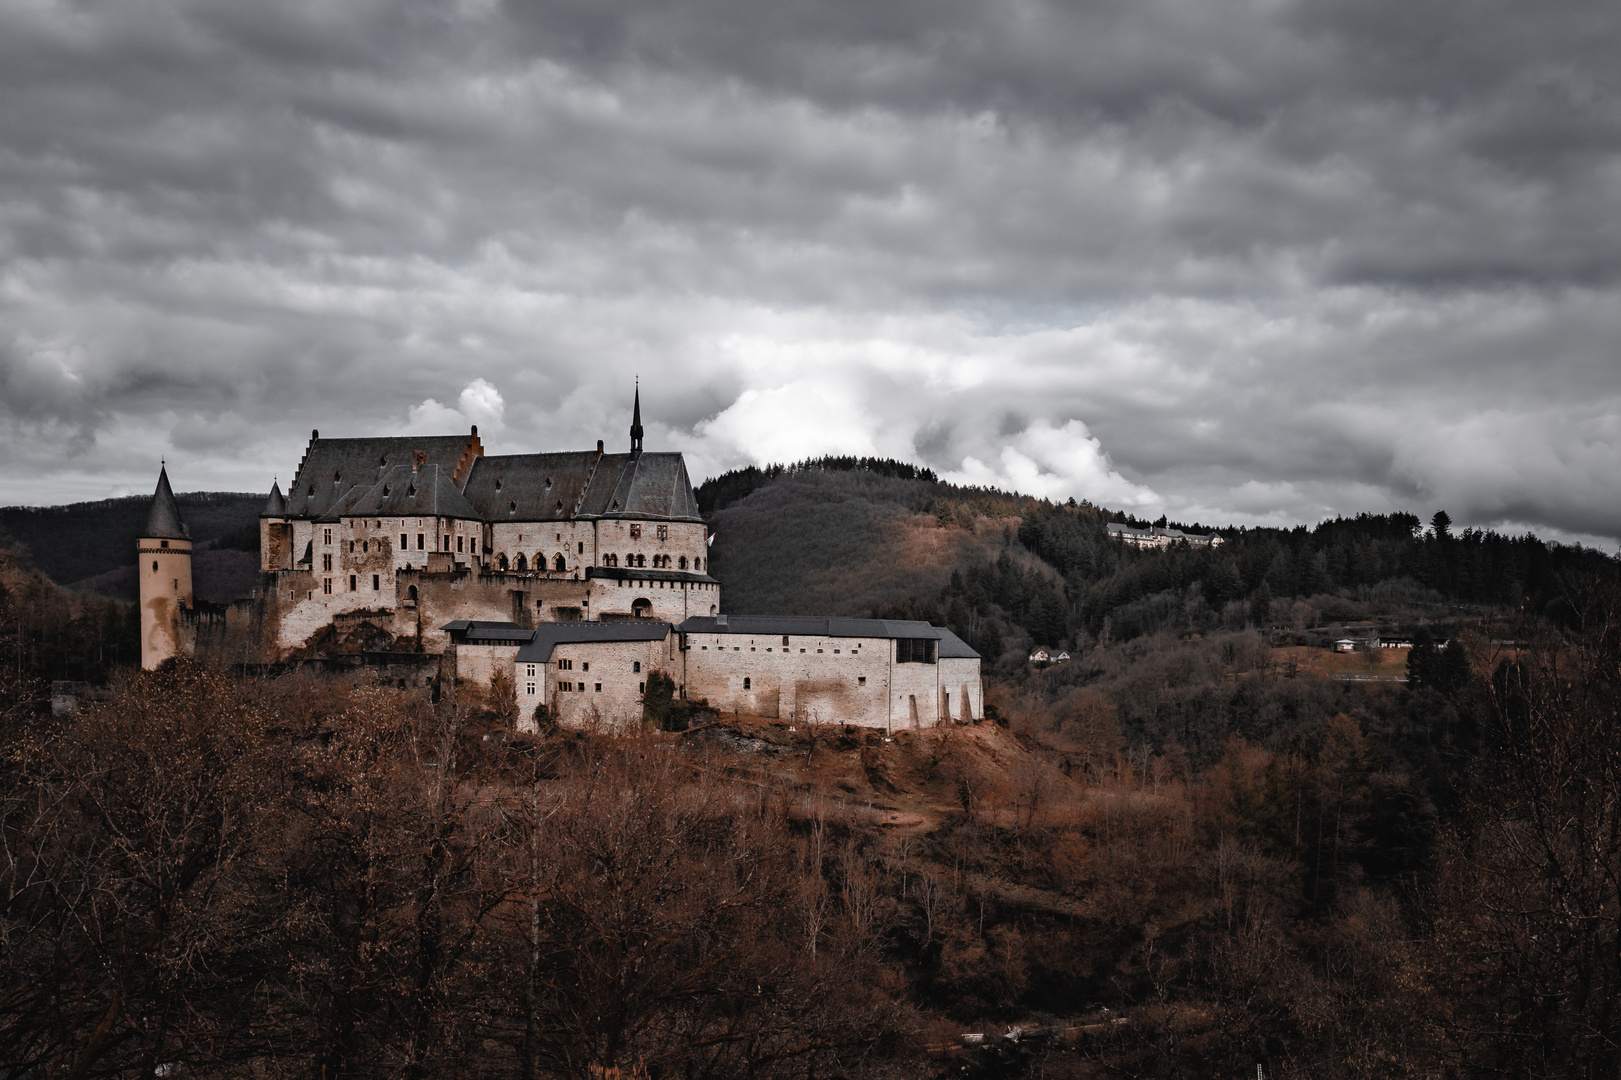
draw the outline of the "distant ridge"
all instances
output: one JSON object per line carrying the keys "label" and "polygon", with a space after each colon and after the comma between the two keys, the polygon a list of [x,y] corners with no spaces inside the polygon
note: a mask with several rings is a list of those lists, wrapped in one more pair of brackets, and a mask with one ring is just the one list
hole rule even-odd
{"label": "distant ridge", "polygon": [[[133,566],[133,545],[144,527],[152,496],[136,495],[50,507],[14,506],[0,508],[0,540],[24,554],[39,571],[58,584],[67,586],[84,582],[95,591],[122,598],[124,590],[114,585],[104,589],[94,584],[106,575]],[[209,547],[243,552],[257,552],[258,515],[268,496],[264,493],[216,492],[190,492],[175,495],[194,542],[215,541]]]}

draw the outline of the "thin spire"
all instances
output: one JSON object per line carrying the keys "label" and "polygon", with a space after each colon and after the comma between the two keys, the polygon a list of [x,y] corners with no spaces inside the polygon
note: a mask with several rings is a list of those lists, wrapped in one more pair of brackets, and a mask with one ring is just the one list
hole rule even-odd
{"label": "thin spire", "polygon": [[631,452],[636,455],[643,451],[643,428],[641,420],[639,397],[639,376],[636,382],[635,398],[633,409],[633,421],[630,429],[631,443]]}

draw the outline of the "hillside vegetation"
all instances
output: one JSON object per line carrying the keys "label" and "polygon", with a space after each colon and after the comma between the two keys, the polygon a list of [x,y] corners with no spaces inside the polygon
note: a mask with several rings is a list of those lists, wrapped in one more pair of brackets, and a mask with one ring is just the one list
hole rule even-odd
{"label": "hillside vegetation", "polygon": [[1312,627],[1381,624],[1391,633],[1433,627],[1440,636],[1498,606],[1569,619],[1565,595],[1574,579],[1615,573],[1616,558],[1597,551],[1471,529],[1455,534],[1445,513],[1436,513],[1427,528],[1412,514],[1359,515],[1291,529],[1228,528],[1218,549],[1179,544],[1168,550],[1138,550],[1107,537],[1106,525],[1133,519],[1086,503],[1065,504],[898,475],[865,461],[831,459],[717,477],[700,487],[700,504],[712,506],[714,572],[724,581],[727,610],[748,614],[812,612],[909,616],[945,623],[992,660],[1039,643],[1074,648],[1161,633],[1197,634],[1257,627],[1302,631]]}
{"label": "hillside vegetation", "polygon": [[[126,497],[51,507],[0,507],[0,541],[24,555],[36,569],[58,584],[128,600],[135,600],[134,547],[150,510],[151,496]],[[248,595],[251,591],[258,547],[258,516],[268,496],[248,493],[193,492],[177,495],[177,502],[198,552],[194,560],[194,584],[200,598],[217,603]]]}

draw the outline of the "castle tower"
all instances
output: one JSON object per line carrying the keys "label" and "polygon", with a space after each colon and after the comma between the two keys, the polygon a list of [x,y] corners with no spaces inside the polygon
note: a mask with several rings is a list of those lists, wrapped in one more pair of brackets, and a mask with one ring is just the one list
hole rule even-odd
{"label": "castle tower", "polygon": [[142,668],[153,669],[166,660],[181,654],[180,611],[193,605],[192,568],[192,546],[164,468],[160,468],[160,474],[145,528],[137,542]]}

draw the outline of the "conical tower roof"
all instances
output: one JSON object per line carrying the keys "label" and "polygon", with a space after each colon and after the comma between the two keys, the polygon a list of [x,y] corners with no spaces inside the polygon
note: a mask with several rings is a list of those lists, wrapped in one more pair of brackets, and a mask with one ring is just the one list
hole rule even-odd
{"label": "conical tower roof", "polygon": [[164,467],[160,467],[160,474],[142,538],[171,539],[188,539],[186,528],[180,516],[179,509]]}
{"label": "conical tower roof", "polygon": [[279,482],[274,481],[267,503],[260,516],[265,517],[284,517],[287,513],[287,506],[286,501],[279,488]]}

